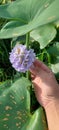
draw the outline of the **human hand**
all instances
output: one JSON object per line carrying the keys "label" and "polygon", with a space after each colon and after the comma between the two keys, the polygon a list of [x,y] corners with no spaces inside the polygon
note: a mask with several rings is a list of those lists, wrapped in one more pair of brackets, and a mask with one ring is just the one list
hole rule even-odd
{"label": "human hand", "polygon": [[30,69],[31,74],[32,82],[33,83],[36,96],[39,103],[45,108],[47,105],[48,104],[52,101],[56,99],[54,98],[59,98],[59,87],[57,86],[59,86],[52,71],[43,63],[41,61],[35,60],[35,62],[34,62],[32,67]]}

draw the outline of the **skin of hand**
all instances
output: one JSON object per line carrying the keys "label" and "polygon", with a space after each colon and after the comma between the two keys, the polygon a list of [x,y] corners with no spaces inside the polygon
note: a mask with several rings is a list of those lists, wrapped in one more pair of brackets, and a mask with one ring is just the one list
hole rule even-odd
{"label": "skin of hand", "polygon": [[59,98],[59,84],[58,84],[54,75],[52,71],[42,62],[38,60],[35,60],[35,61],[31,67],[30,69],[32,82],[34,86],[34,90],[36,95],[36,97],[39,103],[45,108],[49,103],[57,98]]}

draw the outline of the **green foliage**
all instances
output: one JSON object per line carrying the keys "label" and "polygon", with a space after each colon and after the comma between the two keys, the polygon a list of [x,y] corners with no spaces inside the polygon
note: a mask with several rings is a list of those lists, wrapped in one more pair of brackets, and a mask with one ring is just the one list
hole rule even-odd
{"label": "green foliage", "polygon": [[13,0],[0,0],[0,4],[5,4],[11,2]]}
{"label": "green foliage", "polygon": [[[58,80],[59,78],[59,42],[57,42],[52,46],[50,46],[47,50],[50,55],[51,59],[50,62],[50,66],[53,72],[54,72],[57,77]],[[53,59],[53,60],[52,61],[52,59]]]}
{"label": "green foliage", "polygon": [[[44,0],[43,1],[35,0],[34,1],[30,0],[28,3],[28,0],[24,0],[20,1],[18,0],[14,2],[13,2],[10,4],[9,4],[2,6],[1,4],[0,9],[0,16],[1,18],[5,18],[11,20],[11,21],[6,24],[2,29],[0,32],[0,38],[7,38],[14,37],[26,34],[27,32],[31,31],[39,26],[44,26],[42,25],[47,24],[53,22],[54,22],[59,19],[59,12],[58,14],[59,6],[59,0],[48,0],[50,1]],[[15,7],[15,11],[14,9]]]}
{"label": "green foliage", "polygon": [[[38,129],[46,130],[47,126],[46,125],[43,109],[42,108],[38,109],[35,113],[31,114],[30,111],[30,95],[29,91],[31,83],[30,85],[30,83],[26,78],[22,77],[13,84],[10,87],[10,82],[11,81],[5,83],[1,85],[0,86],[0,128],[1,130],[5,130],[9,129],[14,130],[12,129],[16,130],[20,129],[21,130],[40,130]],[[7,87],[6,84],[6,83],[7,83]]]}
{"label": "green foliage", "polygon": [[[13,130],[19,130],[17,129],[24,130],[47,130],[47,126],[45,116],[45,114],[42,108],[39,107],[37,110],[37,102],[35,98],[32,97],[36,96],[33,94],[33,89],[31,92],[31,87],[30,89],[31,84],[28,80],[28,79],[25,78],[26,74],[20,74],[15,71],[11,66],[9,62],[9,51],[10,53],[12,47],[18,42],[18,43],[25,44],[25,40],[26,34],[30,32],[30,42],[29,47],[34,49],[34,50],[36,53],[36,57],[46,63],[52,70],[57,77],[57,80],[59,80],[59,29],[57,29],[59,26],[59,4],[59,0],[29,0],[31,1],[25,0],[17,0],[14,2],[9,3],[11,1],[15,1],[13,0],[0,0],[0,4],[5,4],[5,5],[0,5],[0,29],[0,39],[0,82],[5,80],[5,82],[1,83],[0,88],[0,129],[3,130],[8,130],[6,129]],[[34,103],[35,107],[36,105],[36,109],[32,108]],[[13,38],[8,40],[7,38]],[[34,100],[32,103],[31,100]],[[9,2],[6,4],[5,3]],[[24,77],[21,76],[23,75]],[[6,80],[9,79],[11,80]]]}
{"label": "green foliage", "polygon": [[31,32],[31,36],[32,38],[40,43],[40,48],[42,49],[46,47],[54,38],[56,36],[56,32],[57,33],[55,28],[54,25],[48,24],[49,25],[45,25],[41,27],[40,27],[35,30]]}
{"label": "green foliage", "polygon": [[3,40],[0,40],[0,82],[4,81],[8,79],[12,78],[13,74],[14,72],[15,74],[14,68],[13,70],[9,61],[9,52],[11,51],[11,47],[10,40],[6,39],[6,40],[1,39]]}

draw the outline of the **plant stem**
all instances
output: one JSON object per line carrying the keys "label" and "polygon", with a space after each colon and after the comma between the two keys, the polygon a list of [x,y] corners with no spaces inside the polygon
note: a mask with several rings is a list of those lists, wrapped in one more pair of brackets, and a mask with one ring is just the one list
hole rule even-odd
{"label": "plant stem", "polygon": [[30,39],[30,33],[27,33],[26,36],[26,45],[27,49],[29,49],[29,45]]}
{"label": "plant stem", "polygon": [[[26,34],[26,46],[29,51],[29,49],[30,37],[30,32]],[[29,91],[30,89],[30,101],[31,99],[30,103],[31,101],[30,106],[30,111],[31,113],[32,105],[32,86],[31,84]],[[27,79],[31,81],[30,78],[30,72],[28,70],[26,74]]]}
{"label": "plant stem", "polygon": [[[30,39],[30,35],[29,31],[26,35],[26,45],[27,49],[29,49],[29,45]],[[26,76],[29,80],[29,71],[27,71]]]}

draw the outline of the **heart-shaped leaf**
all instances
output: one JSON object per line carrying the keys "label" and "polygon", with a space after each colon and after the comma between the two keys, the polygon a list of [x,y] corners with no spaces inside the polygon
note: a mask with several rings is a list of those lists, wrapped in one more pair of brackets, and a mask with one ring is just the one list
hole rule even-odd
{"label": "heart-shaped leaf", "polygon": [[30,0],[28,3],[28,0],[18,0],[14,2],[11,2],[11,4],[9,4],[2,6],[1,4],[0,9],[0,17],[12,20],[11,22],[7,23],[5,27],[0,31],[0,38],[9,38],[23,35],[30,31],[31,31],[39,26],[41,26],[45,24],[47,24],[51,22],[53,22],[59,19],[59,12],[58,14],[59,6],[59,0],[42,0],[44,1],[40,0],[41,1],[37,0],[33,0],[35,1]]}

